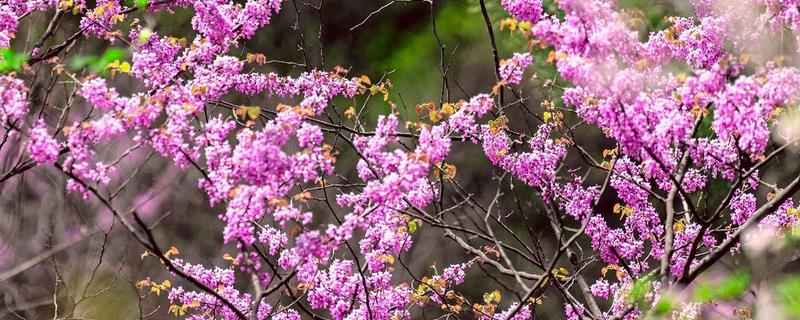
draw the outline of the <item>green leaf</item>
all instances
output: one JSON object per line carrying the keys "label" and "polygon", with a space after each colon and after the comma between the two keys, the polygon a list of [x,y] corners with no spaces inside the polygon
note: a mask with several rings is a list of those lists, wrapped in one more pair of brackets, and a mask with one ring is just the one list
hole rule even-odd
{"label": "green leaf", "polygon": [[492,293],[485,293],[483,296],[483,300],[485,303],[486,304],[490,304],[494,299],[494,294]]}
{"label": "green leaf", "polygon": [[739,270],[730,276],[716,287],[718,299],[735,299],[740,297],[750,287],[751,277],[747,271]]}
{"label": "green leaf", "polygon": [[778,283],[776,285],[776,290],[778,297],[778,299],[783,309],[786,313],[795,317],[795,318],[800,317],[800,295],[797,294],[800,292],[800,276],[790,276],[783,279]]}
{"label": "green leaf", "polygon": [[148,6],[150,1],[148,0],[126,0],[125,3],[126,6],[135,6],[140,10],[146,9]]}
{"label": "green leaf", "polygon": [[646,298],[647,294],[652,291],[652,276],[648,276],[637,280],[632,286],[628,294],[630,301],[634,303],[639,306],[640,310],[645,310],[647,303]]}
{"label": "green leaf", "polygon": [[258,106],[240,106],[234,109],[234,114],[240,121],[244,122],[253,121],[257,120],[261,112],[261,108]]}
{"label": "green leaf", "polygon": [[17,53],[9,48],[0,49],[0,55],[2,58],[0,61],[0,73],[7,73],[13,71],[19,72],[22,71],[23,66],[29,59],[29,55],[22,53]]}
{"label": "green leaf", "polygon": [[144,43],[148,41],[149,41],[153,34],[153,31],[149,28],[143,28],[139,33],[138,39],[140,43]]}
{"label": "green leaf", "polygon": [[489,293],[485,293],[483,296],[483,300],[487,305],[490,304],[497,304],[501,301],[502,297],[500,292],[498,290],[494,290],[494,291]]}
{"label": "green leaf", "polygon": [[675,301],[670,297],[666,296],[662,296],[655,305],[652,310],[654,316],[662,316],[666,315],[672,311],[675,307]]}
{"label": "green leaf", "polygon": [[416,231],[417,227],[417,220],[415,219],[408,222],[408,230],[410,233],[414,233]]}
{"label": "green leaf", "polygon": [[90,55],[88,56],[78,56],[73,59],[72,60],[69,65],[71,69],[76,70],[76,71],[83,68],[96,64],[99,60],[99,56]]}
{"label": "green leaf", "polygon": [[149,0],[134,0],[135,5],[141,10],[145,9],[147,8],[149,4]]}
{"label": "green leaf", "polygon": [[101,57],[102,62],[108,62],[108,63],[112,62],[116,60],[122,60],[126,57],[126,53],[121,49],[115,48],[111,48],[107,50],[106,50]]}
{"label": "green leaf", "polygon": [[247,115],[249,119],[253,120],[258,119],[259,116],[261,111],[261,108],[257,106],[250,106],[252,107],[247,107]]}
{"label": "green leaf", "polygon": [[127,54],[123,50],[116,48],[110,48],[104,52],[102,56],[90,66],[90,71],[97,73],[103,73],[108,65],[118,60],[120,61],[125,60]]}
{"label": "green leaf", "polygon": [[91,72],[103,74],[103,75],[107,74],[107,70],[110,65],[114,65],[121,72],[127,73],[130,72],[130,64],[124,61],[127,55],[124,50],[116,48],[109,48],[100,56],[95,56],[91,55],[85,56],[79,56],[72,60],[70,64],[70,68],[77,71],[83,68],[88,68]]}
{"label": "green leaf", "polygon": [[713,290],[710,285],[706,283],[702,283],[697,286],[694,293],[695,297],[695,301],[696,299],[702,303],[706,303],[711,300],[713,299],[714,294]]}
{"label": "green leaf", "polygon": [[695,294],[695,299],[704,304],[713,300],[730,300],[739,298],[749,288],[751,279],[749,273],[743,270],[739,270],[730,275],[721,282],[716,284],[702,283],[698,285]]}

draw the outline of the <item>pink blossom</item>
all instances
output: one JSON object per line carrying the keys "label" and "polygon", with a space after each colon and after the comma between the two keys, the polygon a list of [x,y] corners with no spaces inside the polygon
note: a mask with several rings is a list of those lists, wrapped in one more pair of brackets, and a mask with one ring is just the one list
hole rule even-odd
{"label": "pink blossom", "polygon": [[56,161],[60,150],[58,142],[49,134],[44,121],[39,120],[30,131],[30,138],[28,147],[28,151],[31,155],[32,158],[41,164],[51,164]]}
{"label": "pink blossom", "polygon": [[503,7],[508,11],[511,16],[518,20],[536,23],[539,19],[543,11],[542,8],[542,2],[539,0],[503,0],[502,3]]}

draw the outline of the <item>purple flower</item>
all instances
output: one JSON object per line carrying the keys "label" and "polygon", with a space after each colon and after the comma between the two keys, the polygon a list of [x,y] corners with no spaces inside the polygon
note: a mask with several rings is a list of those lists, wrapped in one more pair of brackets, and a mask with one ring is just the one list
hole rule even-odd
{"label": "purple flower", "polygon": [[532,62],[532,56],[528,53],[515,53],[511,59],[501,61],[499,72],[501,80],[508,84],[512,84],[515,85],[521,82],[524,72]]}
{"label": "purple flower", "polygon": [[22,120],[27,115],[29,106],[28,97],[28,90],[22,80],[6,75],[0,75],[0,119],[4,124],[8,122],[16,122]]}
{"label": "purple flower", "polygon": [[49,134],[44,121],[40,119],[30,131],[30,136],[28,148],[28,151],[34,160],[41,164],[53,164],[57,159],[60,150],[58,142]]}
{"label": "purple flower", "polygon": [[541,0],[503,0],[502,5],[509,14],[517,20],[535,23],[539,20],[543,12]]}

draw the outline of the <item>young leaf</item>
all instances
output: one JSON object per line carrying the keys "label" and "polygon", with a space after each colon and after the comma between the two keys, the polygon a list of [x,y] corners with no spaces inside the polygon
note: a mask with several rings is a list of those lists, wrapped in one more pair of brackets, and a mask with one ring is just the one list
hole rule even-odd
{"label": "young leaf", "polygon": [[149,0],[134,0],[135,5],[141,10],[146,9],[149,4]]}
{"label": "young leaf", "polygon": [[0,73],[7,73],[13,71],[19,72],[22,71],[24,64],[28,61],[29,57],[27,54],[21,53],[17,53],[9,48],[0,49],[0,55],[3,57],[0,60]]}

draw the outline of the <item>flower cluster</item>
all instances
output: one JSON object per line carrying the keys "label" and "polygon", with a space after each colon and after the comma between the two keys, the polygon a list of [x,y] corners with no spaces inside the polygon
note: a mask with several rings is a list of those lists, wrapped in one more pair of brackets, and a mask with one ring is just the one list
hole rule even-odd
{"label": "flower cluster", "polygon": [[524,72],[532,62],[532,58],[529,53],[515,53],[511,59],[501,61],[499,72],[502,81],[508,84],[516,85],[521,82]]}
{"label": "flower cluster", "polygon": [[30,131],[30,137],[28,151],[33,159],[42,164],[52,164],[56,161],[60,151],[57,141],[49,134],[44,121],[39,120]]}
{"label": "flower cluster", "polygon": [[14,32],[16,31],[18,24],[18,20],[15,12],[12,11],[10,7],[4,5],[0,7],[0,47],[5,48],[9,47],[11,41],[14,37]]}
{"label": "flower cluster", "polygon": [[[516,53],[498,66],[499,85],[520,85],[538,50],[545,50],[564,85],[552,87],[560,99],[548,99],[544,118],[528,131],[516,130],[508,114],[503,89],[454,102],[430,103],[430,121],[407,122],[404,133],[397,111],[378,116],[371,131],[360,121],[352,128],[328,118],[338,111],[333,100],[385,92],[387,84],[351,77],[342,67],[329,71],[310,68],[299,74],[262,73],[232,51],[253,36],[281,11],[282,0],[184,0],[147,4],[141,8],[119,0],[96,1],[92,9],[83,1],[6,1],[0,7],[0,48],[9,47],[22,15],[55,7],[79,14],[82,35],[111,41],[124,35],[120,29],[130,13],[143,8],[153,12],[192,9],[192,40],[158,33],[132,20],[127,35],[131,48],[129,75],[146,90],[140,92],[116,89],[109,79],[92,75],[73,79],[76,100],[92,108],[85,117],[63,116],[55,126],[41,111],[35,120],[24,75],[0,75],[0,119],[9,136],[15,132],[27,137],[21,152],[31,164],[56,165],[70,176],[66,188],[89,199],[89,187],[107,186],[115,180],[120,158],[109,158],[100,150],[122,140],[152,149],[180,169],[200,171],[196,182],[212,207],[221,207],[222,243],[238,249],[230,268],[206,267],[172,258],[170,268],[206,290],[172,288],[167,298],[192,319],[237,319],[244,313],[259,319],[300,319],[299,308],[269,304],[264,297],[246,292],[236,278],[243,273],[252,277],[253,287],[267,287],[286,274],[285,293],[334,319],[409,319],[414,306],[425,308],[429,300],[456,314],[466,299],[455,291],[466,281],[469,267],[490,265],[527,287],[530,279],[539,279],[529,299],[499,306],[499,291],[473,306],[479,319],[532,319],[539,288],[578,282],[590,296],[611,301],[599,312],[595,303],[583,305],[565,293],[564,313],[568,319],[597,318],[635,319],[647,313],[629,297],[643,279],[648,283],[645,302],[654,302],[665,288],[697,271],[701,256],[712,256],[733,240],[751,241],[736,230],[749,225],[778,236],[800,224],[795,203],[788,197],[773,202],[779,187],[762,201],[759,186],[765,183],[756,164],[769,158],[774,118],[797,103],[800,71],[775,59],[762,64],[749,62],[748,46],[758,37],[780,35],[786,27],[800,35],[800,5],[794,1],[747,0],[747,7],[764,6],[757,19],[744,19],[741,10],[706,0],[692,1],[697,17],[668,17],[667,28],[640,35],[629,12],[622,12],[614,0],[558,0],[554,12],[545,13],[540,0],[502,0],[502,6],[515,19],[525,24],[531,52]],[[511,187],[532,188],[541,199],[557,237],[555,262],[567,255],[574,267],[601,264],[603,276],[588,282],[563,268],[546,270],[543,276],[516,271],[503,241],[489,236],[494,231],[445,225],[445,186],[455,179],[454,153],[459,142],[477,146]],[[424,278],[416,288],[397,275],[394,264],[413,249],[415,232],[424,220],[444,229],[445,235],[456,239],[454,231],[470,233],[470,241],[495,240],[480,250],[459,238],[455,241],[475,257]],[[615,144],[599,160],[575,142],[573,132],[583,125],[593,127]],[[695,208],[716,183],[733,186],[717,212]],[[591,244],[592,258],[577,262],[576,254],[560,247],[580,238]],[[283,102],[274,106],[236,105],[225,101],[231,97],[269,97]],[[689,319],[701,316],[701,306],[689,302],[672,316]],[[358,158],[352,163],[336,163],[342,140]],[[604,185],[590,185],[592,169],[606,174]],[[601,212],[597,204],[604,198],[614,200],[612,212]],[[330,219],[314,203],[323,197],[330,210]],[[56,59],[37,63],[60,66],[55,74],[66,72]],[[486,208],[485,220],[505,221]],[[347,180],[347,187],[331,188],[331,180]],[[547,260],[520,255],[536,266]],[[568,126],[562,113],[568,113],[578,125]],[[462,202],[481,207],[471,194]],[[754,31],[744,35],[736,20]],[[651,272],[659,272],[660,280],[649,281]],[[435,207],[442,215],[428,215],[429,207]],[[582,160],[591,170],[572,164]],[[604,274],[613,269],[616,281]]]}
{"label": "flower cluster", "polygon": [[540,19],[543,11],[541,0],[503,0],[502,5],[509,14],[517,20],[535,23]]}
{"label": "flower cluster", "polygon": [[58,0],[8,0],[0,4],[0,48],[8,48],[10,45],[10,41],[15,38],[15,34],[19,23],[19,17],[37,10],[44,10],[57,5]]}
{"label": "flower cluster", "polygon": [[103,38],[108,33],[113,32],[116,24],[124,20],[125,16],[122,12],[124,8],[118,0],[102,0],[96,2],[96,7],[91,10],[87,10],[86,16],[81,19],[80,26],[85,32],[86,35],[92,35]]}
{"label": "flower cluster", "polygon": [[0,78],[0,119],[3,123],[20,121],[27,115],[29,106],[27,88],[22,80],[19,79],[12,76],[2,75]]}
{"label": "flower cluster", "polygon": [[[235,286],[235,279],[234,270],[221,268],[207,269],[200,265],[193,265],[180,259],[175,259],[171,262],[180,268],[182,272],[195,279],[207,288],[213,289],[221,299],[223,299],[241,311],[246,312],[253,308],[253,297],[249,294],[240,292]],[[175,306],[196,315],[187,318],[192,319],[205,319],[205,314],[217,314],[223,319],[239,319],[237,314],[215,296],[205,292],[187,290],[181,287],[175,287],[169,291],[168,300]],[[256,319],[288,319],[297,320],[301,319],[295,310],[273,310],[270,304],[264,302],[256,304]]]}

